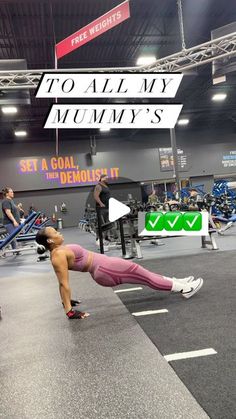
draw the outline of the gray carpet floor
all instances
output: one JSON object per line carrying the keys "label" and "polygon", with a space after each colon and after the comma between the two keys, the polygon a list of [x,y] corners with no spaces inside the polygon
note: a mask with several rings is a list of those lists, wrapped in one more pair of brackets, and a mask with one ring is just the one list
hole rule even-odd
{"label": "gray carpet floor", "polygon": [[[0,261],[0,301],[2,308],[2,318],[0,325],[0,419],[66,419],[70,418],[93,419],[207,419],[208,416],[151,341],[111,288],[99,287],[87,273],[70,272],[73,297],[82,299],[81,310],[90,312],[90,317],[85,320],[67,320],[60,301],[57,282],[49,261],[38,263],[36,254],[12,256]],[[76,242],[78,231],[65,232],[68,242]]]}
{"label": "gray carpet floor", "polygon": [[[235,419],[236,370],[235,299],[236,270],[235,253],[235,232],[230,230],[230,235],[218,238],[221,251],[211,251],[200,248],[199,238],[164,239],[165,246],[160,247],[152,246],[147,242],[142,245],[144,258],[136,262],[151,270],[170,276],[199,275],[206,281],[199,293],[190,300],[183,300],[180,296],[144,288],[140,291],[115,295],[111,289],[100,287],[85,278],[78,281],[72,272],[72,284],[75,297],[83,297],[83,309],[91,311],[91,317],[83,323],[70,323],[64,318],[58,295],[57,285],[49,262],[36,263],[36,255],[32,254],[0,260],[0,301],[3,308],[3,319],[0,323],[1,336],[0,343],[0,366],[2,379],[0,383],[0,418],[6,419],[41,418],[53,419],[75,417],[98,419],[103,418],[120,419],[126,418],[177,419],[198,419],[207,417],[203,410],[199,409],[195,399],[212,419]],[[167,364],[159,353],[163,355],[208,348],[217,350],[217,355],[176,361]],[[93,251],[98,251],[94,243],[94,237],[76,229],[63,230],[67,243],[76,242]],[[169,313],[158,316],[131,317],[126,308],[131,312],[165,308]],[[120,250],[111,250],[107,255],[120,256]],[[184,384],[193,396],[189,395]]]}
{"label": "gray carpet floor", "polygon": [[142,261],[141,265],[152,271],[162,273],[168,276],[184,276],[189,273],[197,277],[202,276],[205,280],[204,285],[197,295],[187,301],[174,294],[169,295],[146,288],[141,291],[135,291],[130,293],[118,294],[131,313],[146,310],[167,309],[169,313],[158,316],[137,317],[138,322],[145,332],[163,355],[198,350],[213,347],[218,354],[210,356],[181,360],[171,361],[171,366],[211,418],[216,419],[236,419],[236,331],[235,327],[236,309],[235,303],[236,297],[236,266],[235,251],[227,251],[225,252],[212,252],[208,254],[186,256],[177,258],[170,257],[165,259]]}

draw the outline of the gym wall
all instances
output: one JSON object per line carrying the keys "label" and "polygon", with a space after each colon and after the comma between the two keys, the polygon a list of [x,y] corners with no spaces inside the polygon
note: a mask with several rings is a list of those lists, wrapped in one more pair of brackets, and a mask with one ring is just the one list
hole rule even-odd
{"label": "gym wall", "polygon": [[[126,185],[112,185],[113,197],[122,200],[127,200],[128,194],[134,192],[133,196],[138,195],[137,188],[131,181],[137,182],[158,179],[162,180],[172,177],[172,172],[161,171],[160,167],[158,147],[170,147],[170,140],[168,131],[156,131],[141,130],[129,138],[116,140],[110,139],[108,133],[105,138],[97,140],[97,154],[91,158],[89,154],[89,141],[67,141],[60,144],[60,155],[65,156],[75,155],[78,160],[81,169],[92,169],[108,167],[119,167],[121,176],[128,179]],[[68,210],[67,214],[57,214],[62,216],[65,226],[75,226],[83,215],[86,201],[93,186],[80,186],[76,185],[63,188],[53,183],[45,182],[41,173],[18,174],[18,166],[20,159],[35,158],[49,158],[55,155],[55,143],[27,143],[23,145],[19,142],[8,146],[0,146],[0,172],[1,186],[11,186],[15,191],[15,202],[22,202],[27,210],[31,204],[51,216],[54,211],[55,205],[59,207],[65,201]],[[177,147],[182,149],[187,156],[188,162],[188,169],[179,173],[182,178],[196,177],[200,180],[202,176],[236,174],[236,166],[224,167],[222,163],[223,156],[227,156],[230,152],[235,150],[234,140],[235,136],[234,131],[226,134],[225,130],[215,132],[212,130],[203,132],[197,131],[193,133],[176,129]]]}

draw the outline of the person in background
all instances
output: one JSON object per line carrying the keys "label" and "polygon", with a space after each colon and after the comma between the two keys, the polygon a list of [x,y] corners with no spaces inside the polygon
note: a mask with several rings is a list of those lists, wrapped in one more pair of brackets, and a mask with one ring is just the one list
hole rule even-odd
{"label": "person in background", "polygon": [[[18,207],[15,204],[13,200],[14,194],[13,190],[9,187],[6,187],[2,189],[3,197],[2,206],[3,220],[3,224],[5,227],[9,235],[13,233],[15,229],[19,226],[20,222],[20,215]],[[12,249],[17,249],[18,247],[16,240],[13,240],[11,243]],[[20,252],[16,252],[17,255]]]}
{"label": "person in background", "polygon": [[189,191],[190,195],[188,199],[189,210],[192,211],[199,211],[201,208],[202,198],[198,191],[194,188],[190,188]]}
{"label": "person in background", "polygon": [[35,224],[36,226],[40,225],[42,223],[41,219],[41,215],[36,219]]}
{"label": "person in background", "polygon": [[45,214],[43,213],[39,215],[35,222],[35,225],[38,225],[36,226],[40,225],[47,220],[47,218]]}
{"label": "person in background", "polygon": [[36,210],[33,204],[29,207],[28,215],[30,215],[32,212],[36,212]]}
{"label": "person in background", "polygon": [[[96,207],[97,217],[101,217],[102,224],[108,223],[109,221],[108,215],[109,209],[109,200],[111,196],[110,190],[108,184],[108,177],[106,174],[102,174],[100,177],[98,184],[95,186],[94,193],[94,198],[96,202]],[[100,245],[99,241],[98,232],[97,233],[96,241],[97,245]],[[105,240],[108,240],[108,236],[106,234]],[[107,246],[106,246],[106,250],[108,250]],[[107,245],[109,243],[104,243]]]}
{"label": "person in background", "polygon": [[41,223],[45,222],[47,219],[46,215],[43,213],[41,215]]}
{"label": "person in background", "polygon": [[154,189],[151,194],[148,197],[148,204],[152,205],[156,205],[158,202],[158,198],[156,194],[156,192]]}

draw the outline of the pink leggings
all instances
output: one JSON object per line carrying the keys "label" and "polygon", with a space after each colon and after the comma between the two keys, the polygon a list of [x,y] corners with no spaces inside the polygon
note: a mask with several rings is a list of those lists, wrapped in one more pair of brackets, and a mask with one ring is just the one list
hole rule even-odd
{"label": "pink leggings", "polygon": [[127,283],[132,284],[136,284],[148,286],[153,289],[158,290],[170,291],[173,284],[171,280],[159,274],[151,272],[137,264],[130,261],[121,259],[114,257],[108,257],[104,255],[95,254],[92,269],[90,272],[94,280],[99,284],[103,286],[111,287]]}

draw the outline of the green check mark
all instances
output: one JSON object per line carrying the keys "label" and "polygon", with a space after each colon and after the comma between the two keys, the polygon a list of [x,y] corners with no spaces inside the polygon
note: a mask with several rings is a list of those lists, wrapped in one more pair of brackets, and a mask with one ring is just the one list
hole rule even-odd
{"label": "green check mark", "polygon": [[160,231],[164,230],[177,232],[182,230],[187,231],[201,231],[203,223],[202,218],[202,214],[198,212],[188,212],[184,213],[178,212],[169,212],[165,213],[159,212],[154,212],[145,214],[145,227],[147,231]]}
{"label": "green check mark", "polygon": [[165,214],[165,222],[164,220],[165,225],[165,229],[168,231],[178,231],[182,230],[183,226],[183,222],[182,215],[180,212],[169,212]]}
{"label": "green check mark", "polygon": [[202,216],[200,213],[194,212],[188,212],[190,213],[185,213],[183,217],[183,226],[184,230],[189,231],[200,231],[202,228]]}
{"label": "green check mark", "polygon": [[163,230],[164,226],[164,214],[160,212],[155,212],[153,213],[147,213],[145,217],[145,226],[146,230],[151,231],[159,231]]}

